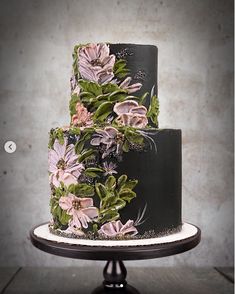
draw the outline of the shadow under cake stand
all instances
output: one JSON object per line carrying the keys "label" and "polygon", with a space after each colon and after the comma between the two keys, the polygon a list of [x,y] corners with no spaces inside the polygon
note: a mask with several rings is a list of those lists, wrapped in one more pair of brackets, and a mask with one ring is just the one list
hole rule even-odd
{"label": "shadow under cake stand", "polygon": [[91,240],[67,238],[55,235],[49,232],[48,223],[44,223],[33,228],[30,232],[30,238],[33,245],[41,250],[52,254],[76,259],[97,260],[103,260],[107,261],[103,271],[104,279],[103,284],[94,290],[91,294],[112,293],[118,294],[125,293],[129,293],[138,294],[139,292],[133,287],[127,284],[126,279],[127,272],[123,260],[133,260],[150,259],[173,255],[184,252],[193,248],[199,244],[201,237],[201,232],[199,228],[189,223],[183,223],[181,231],[170,235],[161,237],[148,239],[122,240],[117,241],[111,240]]}

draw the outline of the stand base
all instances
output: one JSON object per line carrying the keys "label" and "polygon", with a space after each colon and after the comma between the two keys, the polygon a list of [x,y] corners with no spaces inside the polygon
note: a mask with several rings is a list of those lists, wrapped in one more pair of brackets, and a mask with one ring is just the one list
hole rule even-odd
{"label": "stand base", "polygon": [[115,294],[141,294],[135,288],[129,285],[127,285],[122,288],[108,288],[104,286],[101,286],[95,289],[92,293],[93,294],[106,294],[110,293]]}
{"label": "stand base", "polygon": [[120,294],[140,294],[135,288],[127,284],[126,280],[127,272],[127,271],[123,262],[121,261],[112,260],[107,262],[105,267],[103,271],[104,280],[103,285],[95,289],[92,293],[93,294],[103,294],[107,293]]}

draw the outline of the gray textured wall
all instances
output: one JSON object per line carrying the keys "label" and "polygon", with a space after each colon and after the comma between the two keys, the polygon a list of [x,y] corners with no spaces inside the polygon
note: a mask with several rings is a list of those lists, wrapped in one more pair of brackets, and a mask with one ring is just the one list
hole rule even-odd
{"label": "gray textured wall", "polygon": [[199,266],[222,265],[232,265],[233,257],[233,19],[233,1],[207,0],[158,0],[115,1],[111,0],[49,1],[24,1],[0,0],[0,72],[1,146],[8,139],[15,140],[18,148],[14,154],[6,154],[1,147],[0,156],[1,163],[0,172],[1,201],[0,208],[0,265],[75,265],[92,264],[88,261],[76,261],[48,255],[34,248],[27,238],[29,229],[34,225],[49,219],[49,189],[47,175],[47,152],[48,132],[50,128],[68,123],[69,80],[72,61],[71,53],[75,43],[94,41],[127,42],[158,45],[159,51],[159,94],[161,106],[160,127],[181,128],[183,133],[183,220],[197,224],[202,230],[202,242],[196,249],[184,254],[159,260],[132,262],[133,265],[149,264],[154,265],[195,265]]}

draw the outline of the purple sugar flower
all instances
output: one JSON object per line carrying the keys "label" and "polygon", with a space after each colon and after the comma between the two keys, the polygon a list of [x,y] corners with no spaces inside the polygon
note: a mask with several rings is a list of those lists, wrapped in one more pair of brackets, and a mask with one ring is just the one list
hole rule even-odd
{"label": "purple sugar flower", "polygon": [[138,232],[136,228],[134,226],[134,222],[133,220],[129,220],[123,225],[121,221],[119,220],[117,221],[113,221],[106,223],[105,224],[101,226],[100,230],[98,231],[99,235],[103,236],[104,237],[110,237],[108,238],[118,237],[125,236],[123,235],[129,234],[132,236],[133,236],[139,233]]}
{"label": "purple sugar flower", "polygon": [[87,80],[96,82],[100,84],[108,83],[112,80],[114,76],[113,69],[115,61],[115,55],[110,55],[110,50],[108,45],[103,43],[97,44],[92,44],[92,43],[85,46],[80,47],[78,50],[78,66],[80,74],[82,78]]}
{"label": "purple sugar flower", "polygon": [[112,162],[108,163],[109,162],[104,162],[103,165],[103,167],[105,171],[104,175],[106,176],[108,175],[117,174],[117,171],[115,170],[117,167],[117,165],[116,164]]}
{"label": "purple sugar flower", "polygon": [[110,154],[112,152],[120,153],[122,142],[122,135],[118,130],[113,127],[106,127],[103,129],[97,129],[93,139],[91,141],[91,145],[96,146],[104,146],[105,150],[102,155],[102,158],[104,158]]}
{"label": "purple sugar flower", "polygon": [[144,128],[148,124],[148,120],[146,114],[147,114],[147,110],[145,106],[141,105],[139,105],[136,101],[132,100],[127,100],[127,101],[116,103],[113,109],[114,111],[118,116],[116,120],[120,125],[129,126],[136,128]]}
{"label": "purple sugar flower", "polygon": [[55,143],[54,141],[53,149],[49,150],[48,158],[50,177],[50,181],[54,186],[58,187],[62,181],[67,187],[71,184],[76,184],[79,177],[84,169],[84,165],[78,162],[78,157],[75,151],[73,144],[67,145],[67,138],[65,138],[62,146],[56,138]]}
{"label": "purple sugar flower", "polygon": [[121,88],[127,91],[129,95],[130,94],[133,93],[139,90],[141,90],[139,89],[143,86],[142,85],[141,83],[137,83],[130,85],[130,83],[132,79],[131,77],[127,77],[119,86]]}

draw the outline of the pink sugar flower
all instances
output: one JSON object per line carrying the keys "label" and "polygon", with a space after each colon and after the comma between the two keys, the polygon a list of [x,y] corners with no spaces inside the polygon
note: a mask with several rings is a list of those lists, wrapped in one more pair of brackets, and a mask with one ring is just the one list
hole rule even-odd
{"label": "pink sugar flower", "polygon": [[121,125],[134,127],[135,128],[143,128],[148,124],[148,120],[146,114],[147,114],[147,110],[145,106],[139,105],[136,101],[132,100],[127,100],[127,101],[116,103],[113,110],[118,116],[116,119],[117,123]]}
{"label": "pink sugar flower", "polygon": [[50,177],[50,181],[54,186],[58,187],[62,181],[67,187],[71,184],[76,184],[81,173],[84,169],[84,165],[78,162],[78,157],[75,151],[73,144],[67,145],[67,139],[65,138],[62,146],[56,138],[52,149],[50,149],[48,154],[48,158]]}
{"label": "pink sugar flower", "polygon": [[83,106],[84,105],[79,102],[76,105],[76,114],[72,116],[72,123],[74,126],[83,127],[88,127],[93,125],[93,122],[91,116],[92,114],[89,112],[88,112],[87,108]]}
{"label": "pink sugar flower", "polygon": [[133,93],[139,90],[141,90],[139,89],[143,86],[142,85],[141,83],[135,83],[131,85],[130,84],[130,83],[132,79],[131,77],[127,77],[119,86],[121,88],[127,91],[129,95],[130,94]]}
{"label": "pink sugar flower", "polygon": [[98,217],[98,210],[97,208],[93,206],[93,199],[91,198],[84,198],[76,197],[76,196],[72,194],[67,194],[69,195],[65,197],[61,197],[59,200],[59,205],[64,211],[65,209],[67,214],[72,216],[72,218],[69,222],[69,227],[80,229],[81,228],[88,228],[88,223],[93,221],[94,219]]}
{"label": "pink sugar flower", "polygon": [[106,223],[105,224],[101,226],[100,230],[98,231],[99,235],[106,237],[112,237],[110,238],[123,236],[129,234],[132,236],[136,235],[138,232],[136,228],[134,226],[134,222],[133,220],[129,220],[123,225],[121,221],[119,220],[117,221],[113,221]]}
{"label": "pink sugar flower", "polygon": [[80,47],[78,50],[78,66],[80,74],[82,78],[87,80],[96,82],[100,84],[108,83],[112,80],[114,76],[113,69],[115,61],[115,55],[110,55],[110,50],[108,45],[103,43],[95,44],[92,43],[85,46]]}

